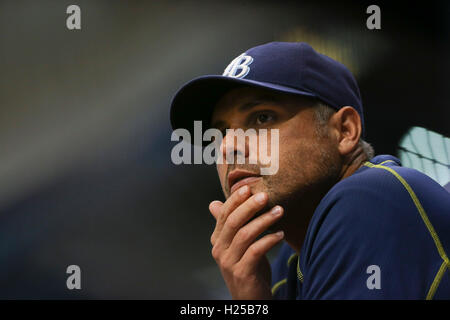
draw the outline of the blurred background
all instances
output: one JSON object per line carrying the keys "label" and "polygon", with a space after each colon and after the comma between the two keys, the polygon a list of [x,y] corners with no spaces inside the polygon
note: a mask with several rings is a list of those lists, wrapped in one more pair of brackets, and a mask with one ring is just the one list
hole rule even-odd
{"label": "blurred background", "polygon": [[[450,131],[449,85],[450,63],[450,1],[381,3],[381,30],[368,30],[366,26],[368,2],[327,1],[125,1],[0,0],[0,298],[51,299],[221,299],[229,296],[210,252],[209,238],[215,224],[206,207],[214,199],[223,199],[214,166],[171,164],[170,152],[175,143],[170,141],[169,107],[172,96],[181,85],[194,77],[205,74],[221,74],[230,61],[250,47],[271,41],[307,41],[316,49],[346,64],[358,80],[364,103],[366,123],[366,140],[373,145],[377,154],[391,154],[401,157],[405,165],[420,168],[444,185],[449,181]],[[66,9],[71,3],[81,7],[81,30],[66,29]],[[73,263],[81,268],[81,290],[68,290],[66,268]]]}

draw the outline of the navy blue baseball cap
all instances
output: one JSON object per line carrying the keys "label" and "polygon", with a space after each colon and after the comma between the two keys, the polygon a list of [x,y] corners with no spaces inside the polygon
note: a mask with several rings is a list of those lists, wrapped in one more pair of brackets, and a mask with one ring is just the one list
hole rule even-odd
{"label": "navy blue baseball cap", "polygon": [[196,78],[187,83],[179,89],[172,101],[170,113],[171,124],[173,129],[184,128],[193,133],[194,120],[202,121],[202,129],[206,130],[210,125],[210,121],[214,107],[218,101],[226,92],[237,87],[248,86],[264,88],[278,92],[313,97],[318,99],[337,110],[345,106],[352,106],[360,114],[362,129],[362,136],[364,136],[364,122],[362,102],[357,82],[349,70],[342,64],[326,56],[315,51],[309,44],[302,42],[271,42],[250,49],[235,58],[226,68],[222,75],[207,75]]}

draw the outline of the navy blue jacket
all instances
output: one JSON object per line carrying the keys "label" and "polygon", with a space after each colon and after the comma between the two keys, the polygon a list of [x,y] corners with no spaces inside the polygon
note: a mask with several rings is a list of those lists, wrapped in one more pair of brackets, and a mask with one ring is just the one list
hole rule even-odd
{"label": "navy blue jacket", "polygon": [[450,249],[450,194],[434,180],[416,170],[402,167],[399,159],[388,155],[379,155],[367,162],[351,176],[344,179],[332,187],[320,202],[311,220],[299,255],[285,243],[281,248],[278,257],[272,264],[272,292],[275,299],[450,299],[450,265],[448,253]]}

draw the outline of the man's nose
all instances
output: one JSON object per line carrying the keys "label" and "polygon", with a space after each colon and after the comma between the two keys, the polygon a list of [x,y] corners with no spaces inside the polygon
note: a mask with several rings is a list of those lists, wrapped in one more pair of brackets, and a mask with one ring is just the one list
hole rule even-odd
{"label": "man's nose", "polygon": [[238,135],[233,131],[227,129],[227,132],[221,143],[220,150],[224,159],[225,159],[224,163],[237,163],[237,158],[242,157],[245,162],[249,155],[249,148],[248,141],[247,137],[242,138],[238,139]]}

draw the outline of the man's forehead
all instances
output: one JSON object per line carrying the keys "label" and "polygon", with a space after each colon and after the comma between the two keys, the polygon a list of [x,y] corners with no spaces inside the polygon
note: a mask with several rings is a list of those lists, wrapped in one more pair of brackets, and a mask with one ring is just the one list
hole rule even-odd
{"label": "man's forehead", "polygon": [[225,94],[219,100],[216,105],[217,106],[229,105],[254,99],[269,99],[273,100],[277,99],[282,100],[282,94],[278,93],[265,89],[261,88],[245,87],[240,87],[236,88],[230,90]]}
{"label": "man's forehead", "polygon": [[249,103],[256,102],[269,102],[273,104],[286,105],[294,105],[301,107],[310,106],[314,104],[316,100],[314,98],[305,96],[282,93],[262,88],[254,87],[238,87],[230,90],[219,99],[214,108],[212,119],[213,119],[218,115],[231,110],[244,106]]}

